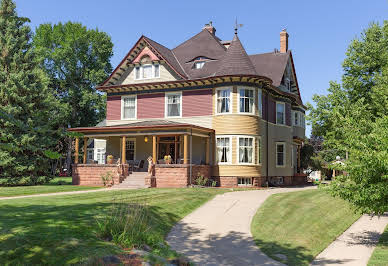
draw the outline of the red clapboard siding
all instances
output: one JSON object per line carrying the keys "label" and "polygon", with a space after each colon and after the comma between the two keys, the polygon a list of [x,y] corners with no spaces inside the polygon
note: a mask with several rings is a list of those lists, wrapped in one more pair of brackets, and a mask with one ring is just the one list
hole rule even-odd
{"label": "red clapboard siding", "polygon": [[205,90],[183,91],[182,96],[182,109],[183,117],[197,116],[201,116],[212,115],[212,91],[210,88]]}
{"label": "red clapboard siding", "polygon": [[108,96],[107,99],[107,104],[106,119],[109,120],[120,120],[121,118],[121,97],[119,96]]}
{"label": "red clapboard siding", "polygon": [[137,118],[139,119],[150,118],[164,118],[165,98],[165,94],[163,93],[158,93],[154,94],[145,94],[137,95]]}
{"label": "red clapboard siding", "polygon": [[286,125],[291,126],[291,105],[288,103],[285,104],[286,109],[285,107],[286,111],[285,109],[286,122]]}

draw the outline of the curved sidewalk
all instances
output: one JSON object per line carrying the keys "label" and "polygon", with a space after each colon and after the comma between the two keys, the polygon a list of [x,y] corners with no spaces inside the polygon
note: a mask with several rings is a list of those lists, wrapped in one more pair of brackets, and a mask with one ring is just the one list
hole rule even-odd
{"label": "curved sidewalk", "polygon": [[186,256],[193,262],[199,265],[284,265],[266,256],[261,252],[254,242],[250,231],[250,227],[252,219],[260,205],[272,194],[296,191],[315,188],[316,187],[307,187],[303,188],[280,188],[265,190],[241,191],[217,195],[215,198],[184,218],[177,224],[173,228],[166,239],[171,248]]}

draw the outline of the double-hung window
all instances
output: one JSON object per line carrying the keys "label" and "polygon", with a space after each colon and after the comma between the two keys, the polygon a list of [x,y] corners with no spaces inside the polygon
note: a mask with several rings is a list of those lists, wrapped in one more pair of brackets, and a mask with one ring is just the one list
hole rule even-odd
{"label": "double-hung window", "polygon": [[217,91],[217,113],[230,113],[231,109],[230,102],[231,104],[231,90],[229,89],[220,89],[218,90]]}
{"label": "double-hung window", "polygon": [[220,164],[226,163],[230,163],[231,161],[231,154],[230,156],[231,150],[231,146],[230,148],[231,142],[229,137],[217,137],[217,162]]}
{"label": "double-hung window", "polygon": [[279,143],[276,143],[276,167],[284,167],[285,165],[285,153],[286,155],[285,147],[285,143],[281,142],[277,142]]}
{"label": "double-hung window", "polygon": [[137,113],[136,106],[136,96],[124,96],[126,97],[122,97],[122,119],[136,119],[136,111]]}
{"label": "double-hung window", "polygon": [[182,93],[180,92],[176,93],[166,93],[165,101],[166,101],[165,111],[166,113],[166,117],[181,117],[182,109],[182,102],[181,104]]}
{"label": "double-hung window", "polygon": [[253,138],[251,137],[239,137],[239,163],[253,163]]}
{"label": "double-hung window", "polygon": [[296,111],[294,113],[294,126],[299,126],[299,113],[300,112]]}
{"label": "double-hung window", "polygon": [[254,90],[252,89],[239,89],[239,112],[242,113],[254,113]]}
{"label": "double-hung window", "polygon": [[277,102],[276,105],[276,124],[279,124],[284,125],[285,123],[285,103],[279,102]]}
{"label": "double-hung window", "polygon": [[258,115],[261,116],[262,116],[262,111],[263,107],[262,102],[262,90],[260,89],[258,89]]}
{"label": "double-hung window", "polygon": [[159,78],[160,76],[160,68],[158,64],[143,64],[145,65],[137,66],[135,68],[135,80],[148,79],[155,78]]}
{"label": "double-hung window", "polygon": [[126,142],[125,146],[126,158],[128,160],[135,160],[136,144],[136,143],[135,139],[127,139]]}

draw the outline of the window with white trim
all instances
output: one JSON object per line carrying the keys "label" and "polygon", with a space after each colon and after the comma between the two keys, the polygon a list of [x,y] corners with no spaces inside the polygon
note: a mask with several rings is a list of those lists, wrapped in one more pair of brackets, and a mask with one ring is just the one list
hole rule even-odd
{"label": "window with white trim", "polygon": [[165,108],[166,110],[166,117],[181,117],[182,107],[181,101],[182,95],[181,91],[177,93],[166,93],[166,100],[165,98],[166,104]]}
{"label": "window with white trim", "polygon": [[253,137],[240,137],[238,138],[239,150],[239,163],[253,163],[253,149],[254,151],[253,144]]}
{"label": "window with white trim", "polygon": [[89,161],[93,161],[94,159],[94,150],[92,149],[87,149],[87,160]]}
{"label": "window with white trim", "polygon": [[159,64],[143,64],[145,65],[136,66],[135,69],[135,80],[148,79],[155,78],[159,78],[160,76],[160,69]]}
{"label": "window with white trim", "polygon": [[238,186],[251,186],[252,184],[252,178],[238,178]]}
{"label": "window with white trim", "polygon": [[284,167],[285,165],[286,156],[285,158],[286,150],[285,143],[283,142],[280,142],[276,143],[276,166],[279,167]]}
{"label": "window with white trim", "polygon": [[97,151],[97,158],[98,164],[105,164],[105,149],[103,148],[98,148]]}
{"label": "window with white trim", "polygon": [[262,116],[262,90],[260,89],[258,89],[258,115],[261,116]]}
{"label": "window with white trim", "polygon": [[126,96],[122,97],[122,119],[135,119],[136,117],[136,96]]}
{"label": "window with white trim", "polygon": [[305,124],[305,114],[301,113],[301,123],[302,121],[301,125],[304,129],[306,125]]}
{"label": "window with white trim", "polygon": [[217,113],[230,113],[231,109],[230,102],[231,104],[231,90],[229,89],[218,89],[217,92]]}
{"label": "window with white trim", "polygon": [[126,153],[126,160],[135,160],[136,146],[136,139],[132,138],[130,139],[126,139],[125,149]]}
{"label": "window with white trim", "polygon": [[261,165],[262,161],[262,145],[261,136],[257,138],[257,164]]}
{"label": "window with white trim", "polygon": [[194,65],[194,69],[199,69],[203,68],[203,67],[205,63],[204,61],[198,61],[200,62],[195,62]]}
{"label": "window with white trim", "polygon": [[252,89],[239,89],[239,112],[242,113],[254,113],[254,90]]}
{"label": "window with white trim", "polygon": [[299,126],[299,112],[297,111],[295,111],[293,112],[294,116],[294,121],[293,125],[295,126]]}
{"label": "window with white trim", "polygon": [[217,137],[217,161],[219,164],[226,163],[230,163],[231,161],[231,142],[230,137]]}
{"label": "window with white trim", "polygon": [[280,124],[284,125],[285,123],[285,103],[279,102],[277,102],[276,105],[276,124]]}

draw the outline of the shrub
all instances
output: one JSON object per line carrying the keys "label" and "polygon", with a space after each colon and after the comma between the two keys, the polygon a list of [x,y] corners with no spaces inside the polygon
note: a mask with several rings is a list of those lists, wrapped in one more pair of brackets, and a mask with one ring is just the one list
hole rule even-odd
{"label": "shrub", "polygon": [[211,184],[212,187],[216,187],[217,185],[217,181],[215,180],[213,180]]}
{"label": "shrub", "polygon": [[199,174],[198,175],[195,181],[195,183],[199,186],[206,186],[208,182],[208,178],[205,178],[203,175]]}
{"label": "shrub", "polygon": [[111,171],[107,172],[105,174],[101,174],[101,179],[103,183],[104,186],[110,185],[112,180],[113,180],[113,175]]}

